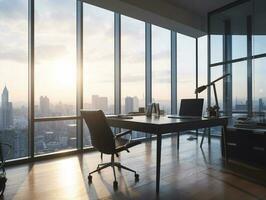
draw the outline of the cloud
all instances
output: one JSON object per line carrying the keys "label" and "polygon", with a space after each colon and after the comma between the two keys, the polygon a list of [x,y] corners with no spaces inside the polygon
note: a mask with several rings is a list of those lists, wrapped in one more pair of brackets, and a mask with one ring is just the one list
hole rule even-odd
{"label": "cloud", "polygon": [[170,49],[168,50],[161,50],[163,51],[153,53],[152,56],[153,61],[168,60],[172,59],[170,58],[171,54],[170,53]]}
{"label": "cloud", "polygon": [[[66,46],[62,45],[40,45],[35,48],[36,61],[38,62],[43,61],[51,61],[55,59],[58,59],[59,57],[63,57],[67,55],[67,50]],[[39,58],[41,59],[38,59]]]}
{"label": "cloud", "polygon": [[122,52],[122,63],[125,63],[125,65],[128,63],[132,64],[143,63],[145,62],[145,52],[144,51],[140,52],[128,52],[123,54]]}
{"label": "cloud", "polygon": [[122,82],[127,82],[131,83],[138,82],[143,82],[145,81],[144,76],[144,74],[140,75],[139,74],[135,75],[129,74],[127,74],[122,77]]}
{"label": "cloud", "polygon": [[[156,72],[153,72],[153,81],[159,83],[170,83],[171,81],[171,73],[170,69],[168,70],[156,70]],[[164,67],[163,69],[165,69]]]}
{"label": "cloud", "polygon": [[9,49],[5,48],[5,51],[1,50],[0,51],[0,60],[3,61],[3,60],[7,61],[11,61],[21,63],[27,63],[28,60],[27,49],[17,49],[19,48],[13,49]]}

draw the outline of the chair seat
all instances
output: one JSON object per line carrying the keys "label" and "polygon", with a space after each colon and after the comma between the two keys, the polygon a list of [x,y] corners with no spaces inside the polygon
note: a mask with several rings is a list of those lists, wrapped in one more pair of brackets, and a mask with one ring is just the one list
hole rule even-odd
{"label": "chair seat", "polygon": [[141,141],[136,141],[132,140],[128,141],[130,140],[123,138],[119,137],[115,139],[116,148],[116,152],[120,152],[128,149],[129,148],[130,148],[139,144],[141,144]]}

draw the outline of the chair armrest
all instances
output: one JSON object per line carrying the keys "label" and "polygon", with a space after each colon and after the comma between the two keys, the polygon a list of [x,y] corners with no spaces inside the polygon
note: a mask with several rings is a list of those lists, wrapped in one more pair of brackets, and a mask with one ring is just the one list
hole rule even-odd
{"label": "chair armrest", "polygon": [[120,137],[121,137],[128,134],[132,134],[132,130],[126,130],[128,131],[121,132],[115,135],[115,138]]}

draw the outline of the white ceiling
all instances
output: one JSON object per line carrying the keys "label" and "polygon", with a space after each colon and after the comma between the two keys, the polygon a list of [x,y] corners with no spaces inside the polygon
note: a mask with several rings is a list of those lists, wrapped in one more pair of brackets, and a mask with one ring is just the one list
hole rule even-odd
{"label": "white ceiling", "polygon": [[235,1],[237,0],[162,0],[177,7],[181,7],[189,11],[193,12],[202,16],[206,16],[208,12],[210,12],[214,10],[222,7],[226,5]]}

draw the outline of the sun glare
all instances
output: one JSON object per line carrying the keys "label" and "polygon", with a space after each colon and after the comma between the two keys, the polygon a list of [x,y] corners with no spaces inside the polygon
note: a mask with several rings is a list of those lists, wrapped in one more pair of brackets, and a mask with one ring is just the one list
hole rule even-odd
{"label": "sun glare", "polygon": [[57,84],[58,84],[62,87],[67,87],[67,88],[71,87],[71,88],[75,87],[76,83],[76,72],[75,65],[74,65],[71,63],[65,62],[67,61],[60,60],[60,61],[56,63],[55,71],[56,83]]}

